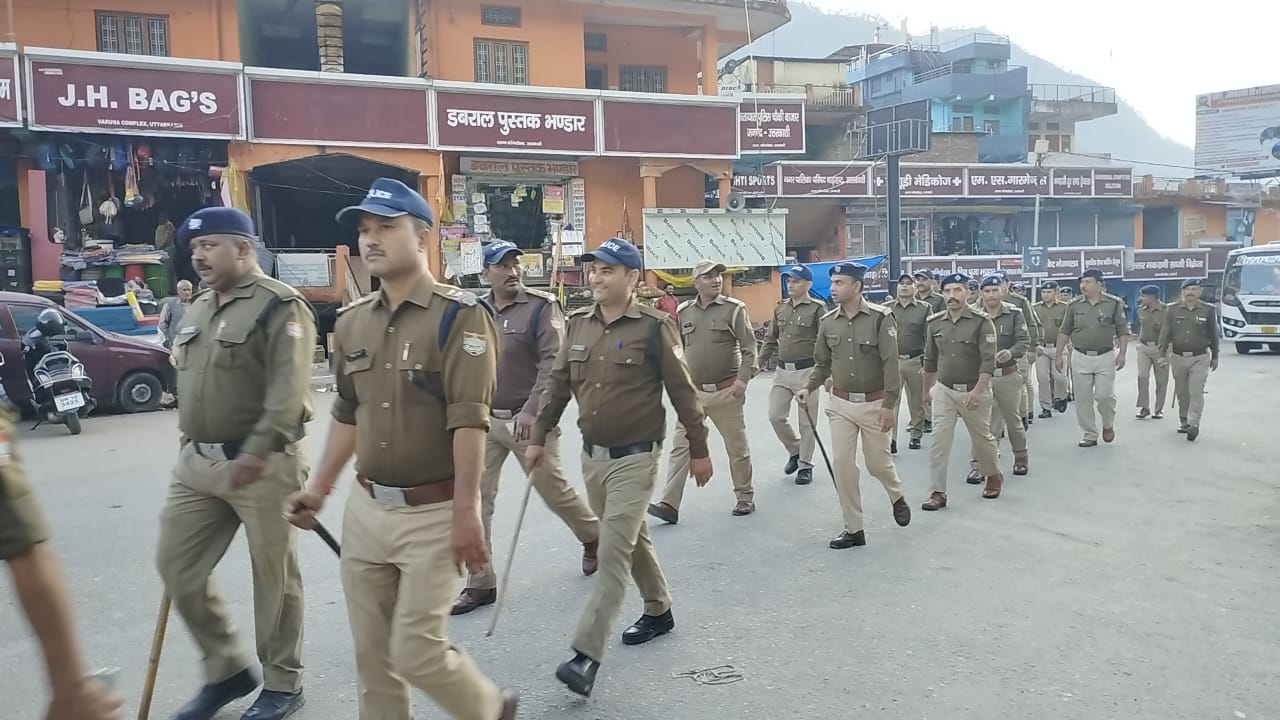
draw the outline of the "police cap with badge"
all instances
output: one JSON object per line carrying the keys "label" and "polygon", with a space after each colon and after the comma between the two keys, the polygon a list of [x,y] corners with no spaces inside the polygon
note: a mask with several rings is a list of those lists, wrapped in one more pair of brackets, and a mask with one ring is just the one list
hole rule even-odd
{"label": "police cap with badge", "polygon": [[623,239],[614,237],[607,240],[590,252],[581,256],[582,262],[598,262],[608,265],[622,266],[628,269],[640,269],[642,265],[642,260],[639,250],[631,243]]}
{"label": "police cap with badge", "polygon": [[175,241],[184,249],[189,249],[191,242],[201,237],[212,236],[231,236],[245,238],[252,244],[257,245],[257,239],[252,220],[246,213],[235,208],[217,206],[200,209],[188,217],[177,230]]}
{"label": "police cap with badge", "polygon": [[830,277],[842,276],[862,282],[868,269],[865,265],[853,262],[842,262],[834,265],[830,268],[829,273]]}
{"label": "police cap with badge", "polygon": [[434,216],[428,203],[420,194],[398,180],[382,177],[374,180],[364,199],[357,205],[347,207],[339,211],[335,217],[336,221],[344,226],[351,227],[360,220],[361,212],[386,218],[409,216],[425,222],[429,228],[434,226]]}

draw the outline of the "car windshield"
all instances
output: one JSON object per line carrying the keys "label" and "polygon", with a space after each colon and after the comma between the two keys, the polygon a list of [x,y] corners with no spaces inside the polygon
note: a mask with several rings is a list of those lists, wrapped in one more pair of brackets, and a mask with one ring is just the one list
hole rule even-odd
{"label": "car windshield", "polygon": [[1225,276],[1224,284],[1227,289],[1238,294],[1272,296],[1280,296],[1280,253],[1266,255],[1238,256],[1234,258]]}

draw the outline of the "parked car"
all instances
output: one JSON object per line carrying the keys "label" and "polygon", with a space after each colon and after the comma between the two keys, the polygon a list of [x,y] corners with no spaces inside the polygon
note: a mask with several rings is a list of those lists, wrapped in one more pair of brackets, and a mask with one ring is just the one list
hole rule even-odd
{"label": "parked car", "polygon": [[[175,375],[168,351],[146,340],[104,331],[75,314],[40,296],[0,291],[0,351],[8,358],[21,358],[20,337],[34,326],[37,315],[46,308],[55,307],[63,314],[67,328],[70,351],[82,361],[93,384],[93,396],[99,408],[113,408],[129,413],[153,411],[159,407],[163,393],[174,391]],[[25,412],[29,411],[31,394],[22,362],[9,362],[0,367],[0,375],[13,403]]]}

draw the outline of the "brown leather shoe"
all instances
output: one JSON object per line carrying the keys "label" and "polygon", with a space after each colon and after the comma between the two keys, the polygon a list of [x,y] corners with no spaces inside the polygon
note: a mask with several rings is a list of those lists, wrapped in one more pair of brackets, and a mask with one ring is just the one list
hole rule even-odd
{"label": "brown leather shoe", "polygon": [[497,720],[515,720],[519,697],[513,690],[505,690],[501,692],[502,706],[502,712]]}
{"label": "brown leather shoe", "polygon": [[1103,428],[1102,433],[1102,438],[1104,442],[1109,443],[1113,442],[1115,438],[1115,433],[1114,428],[1108,428]]}
{"label": "brown leather shoe", "polygon": [[583,544],[582,564],[581,566],[584,576],[592,576],[598,569],[598,559],[597,555],[598,545],[598,541],[588,542]]}
{"label": "brown leather shoe", "polygon": [[669,524],[678,524],[679,514],[678,509],[664,502],[660,502],[648,505],[648,514]]}
{"label": "brown leather shoe", "polygon": [[738,501],[732,511],[731,510],[733,516],[745,516],[755,512],[756,508],[753,502],[747,501]]}
{"label": "brown leather shoe", "polygon": [[496,603],[497,594],[496,589],[479,589],[465,588],[456,599],[450,614],[455,616],[469,613],[481,607]]}
{"label": "brown leather shoe", "polygon": [[933,492],[928,500],[922,504],[922,510],[929,511],[935,511],[947,507],[947,497],[945,493],[941,492]]}
{"label": "brown leather shoe", "polygon": [[1019,456],[1015,454],[1013,470],[1013,474],[1016,476],[1024,476],[1028,474],[1029,470],[1029,465],[1028,456],[1025,454]]}
{"label": "brown leather shoe", "polygon": [[893,515],[896,522],[899,526],[904,527],[908,526],[911,520],[911,511],[905,497],[901,497],[893,503]]}
{"label": "brown leather shoe", "polygon": [[988,477],[986,481],[986,485],[981,496],[986,499],[995,499],[999,497],[1001,492],[1003,480],[1003,475],[999,473]]}

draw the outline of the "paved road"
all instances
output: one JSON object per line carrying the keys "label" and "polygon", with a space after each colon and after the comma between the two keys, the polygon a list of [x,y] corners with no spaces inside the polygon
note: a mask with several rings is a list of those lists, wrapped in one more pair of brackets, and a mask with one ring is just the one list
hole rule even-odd
{"label": "paved road", "polygon": [[[495,638],[483,637],[491,608],[454,621],[451,632],[499,682],[521,689],[525,717],[630,720],[880,718],[988,719],[1001,717],[1214,719],[1279,717],[1280,624],[1276,623],[1280,546],[1280,480],[1275,455],[1280,356],[1229,356],[1213,377],[1203,434],[1194,445],[1175,434],[1176,412],[1160,422],[1132,420],[1134,369],[1123,371],[1117,443],[1081,451],[1071,413],[1032,427],[1032,476],[1008,481],[1003,498],[991,503],[963,481],[966,446],[954,450],[950,508],[936,514],[917,513],[910,529],[894,527],[887,498],[870,477],[863,484],[869,519],[867,548],[832,552],[825,543],[840,527],[834,492],[824,470],[809,488],[779,478],[785,456],[765,422],[767,377],[751,385],[749,402],[760,511],[750,518],[734,518],[722,449],[712,449],[719,475],[707,489],[689,491],[682,524],[654,532],[676,601],[677,632],[642,648],[612,647],[591,700],[571,696],[552,678],[592,582],[578,573],[578,548],[569,533],[535,500],[531,508],[507,613]],[[175,446],[174,414],[91,419],[80,438],[49,427],[25,434],[23,446],[68,566],[89,657],[98,665],[120,665],[120,686],[136,700],[143,677],[160,591],[152,559],[159,511]],[[351,646],[334,558],[316,537],[303,543],[308,598],[307,705],[300,720],[348,720],[356,716]],[[0,690],[6,718],[36,718],[41,705],[40,669],[8,592],[0,606]],[[161,667],[154,717],[166,717],[198,686],[197,658],[180,622],[173,622]],[[247,554],[238,540],[219,572],[242,628],[252,627]],[[521,494],[519,472],[510,464],[498,509],[499,546],[506,548]],[[927,496],[927,452],[906,452],[898,461],[914,508]],[[729,663],[746,675],[738,684],[704,687],[672,673]],[[641,612],[633,592],[617,630]],[[425,699],[418,700],[418,718],[441,717]],[[325,513],[329,526],[340,530],[340,503]],[[312,425],[313,438],[323,435],[324,420]],[[221,717],[237,719],[246,702]],[[318,394],[323,413],[331,396]]]}

